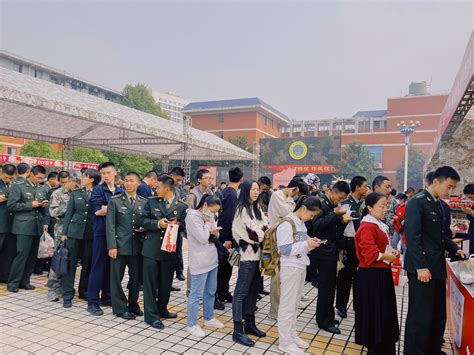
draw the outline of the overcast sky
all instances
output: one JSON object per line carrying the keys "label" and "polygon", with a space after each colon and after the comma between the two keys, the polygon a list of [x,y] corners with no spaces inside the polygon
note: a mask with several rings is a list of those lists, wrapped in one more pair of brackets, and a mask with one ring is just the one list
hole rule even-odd
{"label": "overcast sky", "polygon": [[358,110],[385,109],[387,97],[406,95],[410,81],[429,81],[432,93],[450,89],[473,27],[473,7],[471,1],[347,1],[343,2],[329,1],[152,1],[1,1],[1,44],[4,49],[120,91],[128,83],[144,83],[154,89],[173,92],[195,101],[257,96],[294,119],[315,119],[350,116]]}

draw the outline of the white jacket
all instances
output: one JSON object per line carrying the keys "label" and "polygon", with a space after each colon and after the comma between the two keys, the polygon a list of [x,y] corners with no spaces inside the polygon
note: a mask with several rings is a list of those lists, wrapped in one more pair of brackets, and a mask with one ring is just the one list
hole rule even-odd
{"label": "white jacket", "polygon": [[185,220],[188,245],[188,263],[191,275],[197,275],[209,272],[218,266],[218,256],[217,249],[214,243],[209,243],[210,232],[212,228],[217,226],[215,221],[211,222],[204,222],[203,215],[199,210],[189,209],[188,208]]}
{"label": "white jacket", "polygon": [[237,243],[239,244],[240,248],[241,261],[260,261],[261,246],[264,238],[264,232],[268,227],[267,217],[261,211],[262,220],[257,220],[254,216],[253,220],[248,214],[246,209],[243,209],[241,215],[237,209],[232,225],[232,233]]}

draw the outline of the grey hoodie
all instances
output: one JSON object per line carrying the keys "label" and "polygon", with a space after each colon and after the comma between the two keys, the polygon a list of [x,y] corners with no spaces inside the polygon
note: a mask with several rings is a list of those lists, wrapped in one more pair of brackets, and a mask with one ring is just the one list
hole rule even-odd
{"label": "grey hoodie", "polygon": [[199,210],[192,209],[188,209],[187,214],[185,219],[188,245],[188,263],[191,275],[197,275],[209,272],[218,266],[218,256],[217,249],[214,243],[209,243],[209,238],[211,229],[217,226],[216,222],[204,222],[203,215]]}

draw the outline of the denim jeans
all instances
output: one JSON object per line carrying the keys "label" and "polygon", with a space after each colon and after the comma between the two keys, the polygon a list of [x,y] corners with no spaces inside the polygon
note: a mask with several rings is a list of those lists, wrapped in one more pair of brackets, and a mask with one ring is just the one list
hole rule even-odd
{"label": "denim jeans", "polygon": [[401,242],[400,245],[400,250],[402,250],[404,252],[406,248],[406,246],[404,246],[402,239],[402,235],[395,231],[392,237],[391,243],[391,247],[397,249],[398,247],[398,243]]}
{"label": "denim jeans", "polygon": [[197,324],[198,318],[198,308],[200,299],[203,298],[203,317],[205,321],[210,320],[213,318],[215,295],[217,287],[217,272],[218,268],[217,267],[206,273],[195,275],[191,275],[191,288],[187,304],[187,324],[189,328]]}
{"label": "denim jeans", "polygon": [[241,322],[245,316],[254,315],[260,284],[259,261],[241,261],[239,268],[237,282],[235,287],[232,305],[233,322]]}

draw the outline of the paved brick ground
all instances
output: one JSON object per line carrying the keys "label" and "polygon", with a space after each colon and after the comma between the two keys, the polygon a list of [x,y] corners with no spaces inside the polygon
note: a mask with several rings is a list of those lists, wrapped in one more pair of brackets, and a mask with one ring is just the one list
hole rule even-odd
{"label": "paved brick ground", "polygon": [[[110,308],[104,308],[105,316],[95,317],[87,314],[85,301],[75,299],[71,309],[63,309],[62,302],[48,302],[46,297],[47,289],[45,285],[47,280],[46,275],[33,277],[32,282],[38,288],[33,291],[20,290],[17,294],[8,293],[5,285],[0,285],[0,354],[54,354],[93,354],[97,353],[124,354],[146,353],[151,354],[163,353],[170,354],[176,353],[197,354],[203,353],[230,354],[274,354],[279,352],[278,346],[276,322],[268,318],[269,302],[268,295],[258,302],[259,309],[256,315],[258,326],[266,331],[268,336],[257,341],[255,348],[248,348],[233,342],[231,337],[232,329],[231,307],[227,303],[225,311],[216,311],[216,316],[227,326],[220,330],[204,329],[208,335],[202,339],[192,337],[186,331],[186,309],[185,282],[175,281],[175,286],[181,287],[182,291],[172,293],[170,310],[178,312],[179,317],[174,321],[164,320],[166,329],[158,331],[143,322],[143,317],[133,321],[125,321],[114,316]],[[307,351],[314,354],[357,354],[366,353],[360,346],[354,343],[354,314],[351,308],[347,319],[340,320],[341,335],[334,335],[318,329],[315,323],[315,313],[317,290],[307,283],[304,293],[309,300],[299,312],[297,326],[301,337],[307,340],[312,346]],[[402,286],[396,287],[399,316],[403,335],[407,306],[407,287],[402,279]],[[448,341],[443,350],[449,354],[453,353],[452,346]],[[403,348],[403,338],[397,346],[401,355]],[[231,289],[235,283],[236,275],[234,270]],[[264,280],[268,289],[270,280]]]}

